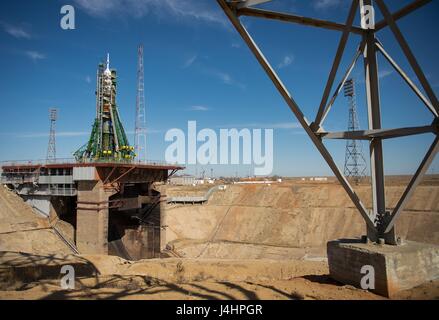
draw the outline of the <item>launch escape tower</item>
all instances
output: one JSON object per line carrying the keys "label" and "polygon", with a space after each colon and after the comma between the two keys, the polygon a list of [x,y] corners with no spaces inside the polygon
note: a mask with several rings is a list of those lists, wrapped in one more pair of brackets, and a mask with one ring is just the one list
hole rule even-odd
{"label": "launch escape tower", "polygon": [[116,101],[117,87],[117,74],[116,70],[110,68],[109,54],[107,58],[106,64],[100,63],[98,67],[97,74],[96,105],[96,117],[88,143],[73,154],[78,162],[97,161],[101,160],[124,161],[130,161],[135,158],[134,147],[130,146],[124,129],[121,121]]}
{"label": "launch escape tower", "polygon": [[[367,167],[365,158],[363,154],[362,145],[362,141],[358,140],[347,140],[346,144],[345,161],[344,170],[344,174],[347,178],[351,178],[355,183],[359,183],[361,179],[365,177],[366,167]],[[353,79],[348,79],[344,85],[344,96],[348,98],[349,110],[348,131],[352,132],[360,130],[356,104],[355,83]]]}

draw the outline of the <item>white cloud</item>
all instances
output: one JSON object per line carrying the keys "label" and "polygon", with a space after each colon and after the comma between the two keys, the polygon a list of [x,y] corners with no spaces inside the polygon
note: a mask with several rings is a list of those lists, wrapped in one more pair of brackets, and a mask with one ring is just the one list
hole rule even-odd
{"label": "white cloud", "polygon": [[183,65],[183,68],[188,68],[196,61],[197,57],[197,55],[192,55],[194,56],[189,57],[185,62]]}
{"label": "white cloud", "polygon": [[224,73],[224,72],[219,71],[214,73],[222,82],[229,85],[233,83],[233,79],[232,78],[228,73]]}
{"label": "white cloud", "polygon": [[85,81],[90,84],[92,81],[91,77],[87,75],[85,78]]}
{"label": "white cloud", "polygon": [[74,0],[78,5],[90,15],[100,17],[113,17],[114,13],[123,14],[128,14],[135,17],[140,18],[150,14],[154,14],[163,17],[169,17],[171,15],[178,18],[193,19],[206,22],[220,24],[226,27],[227,23],[219,10],[214,10],[206,4],[208,1],[173,0]]}
{"label": "white cloud", "polygon": [[379,70],[378,75],[379,79],[382,79],[387,77],[393,74],[393,71],[392,70],[388,70],[384,69],[385,70]]}
{"label": "white cloud", "polygon": [[95,16],[104,16],[111,13],[113,11],[118,10],[116,9],[122,5],[122,1],[116,0],[75,0],[76,3],[89,14]]}
{"label": "white cloud", "polygon": [[16,38],[21,38],[30,39],[31,37],[30,33],[29,33],[25,30],[22,28],[18,26],[14,26],[9,24],[3,23],[3,25],[5,32]]}
{"label": "white cloud", "polygon": [[313,4],[314,8],[318,10],[324,10],[333,8],[338,7],[341,3],[343,1],[339,0],[315,0]]}
{"label": "white cloud", "polygon": [[185,61],[183,68],[187,68],[194,64],[197,61],[196,67],[200,72],[217,79],[226,85],[235,86],[245,90],[246,85],[236,80],[228,73],[218,69],[208,66],[203,63],[203,59],[198,59],[198,55],[194,55]]}
{"label": "white cloud", "polygon": [[235,80],[230,74],[220,71],[214,71],[213,74],[215,76],[221,80],[224,84],[229,85],[236,86],[242,89],[245,89],[246,86],[243,84]]}
{"label": "white cloud", "polygon": [[241,83],[233,78],[229,73],[219,70],[207,67],[203,67],[203,72],[221,81],[222,83],[227,85],[239,87],[241,89],[245,89],[246,85]]}
{"label": "white cloud", "polygon": [[26,56],[34,61],[45,59],[47,57],[44,54],[36,51],[32,51],[33,50],[29,51],[25,51],[24,53]]}
{"label": "white cloud", "polygon": [[194,105],[196,106],[192,106],[187,110],[194,111],[208,111],[209,109],[208,107],[200,105]]}
{"label": "white cloud", "polygon": [[[390,76],[394,74],[394,72],[393,70],[385,69],[380,69],[378,72],[378,76],[380,80],[381,80]],[[365,84],[365,76],[363,72],[357,72],[355,76],[354,76],[356,84]]]}
{"label": "white cloud", "polygon": [[287,67],[291,65],[292,64],[294,60],[294,56],[292,55],[288,55],[286,56],[285,56],[281,62],[281,63],[278,64],[278,69],[282,69]]}

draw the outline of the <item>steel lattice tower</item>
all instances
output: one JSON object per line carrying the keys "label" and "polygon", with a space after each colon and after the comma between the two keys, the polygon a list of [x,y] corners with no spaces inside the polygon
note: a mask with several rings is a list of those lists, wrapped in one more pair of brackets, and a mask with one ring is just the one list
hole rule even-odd
{"label": "steel lattice tower", "polygon": [[54,161],[55,161],[56,157],[56,127],[57,113],[57,109],[49,109],[50,130],[48,147],[47,152],[46,158],[47,162]]}
{"label": "steel lattice tower", "polygon": [[[344,173],[345,177],[351,178],[357,183],[363,178],[365,177],[366,167],[367,167],[364,155],[361,141],[357,140],[347,140],[346,145]],[[353,132],[359,130],[359,122],[357,114],[356,102],[355,87],[355,83],[353,79],[348,79],[344,85],[344,94],[348,99],[349,106],[349,110],[348,131]]]}
{"label": "steel lattice tower", "polygon": [[[398,244],[395,229],[395,223],[406,207],[416,188],[421,182],[439,150],[439,100],[403,32],[398,25],[397,21],[432,2],[427,0],[416,0],[394,12],[390,10],[385,0],[351,0],[350,8],[344,24],[314,17],[305,17],[290,13],[261,9],[255,6],[271,0],[217,0],[219,5],[267,75],[312,142],[333,172],[367,225],[367,236],[370,241],[394,245]],[[284,82],[242,21],[243,17],[252,17],[260,19],[281,21],[291,24],[336,31],[340,32],[340,39],[316,115],[313,122],[308,120],[288,87]],[[431,121],[422,126],[415,127],[385,128],[382,123],[380,91],[384,89],[380,84],[379,77],[378,54],[385,58],[406,84],[416,95],[431,114]],[[394,208],[390,212],[386,201],[385,190],[384,150],[383,141],[389,139],[397,139],[408,136],[427,134],[433,134],[434,139],[400,198]],[[368,126],[367,130],[335,132],[325,131],[324,123],[345,83],[350,76],[361,56],[363,61],[368,119]],[[368,141],[372,199],[372,211],[367,208],[343,173],[338,167],[324,142],[330,139],[359,140]],[[409,73],[387,52],[380,40],[383,30],[387,30],[393,37],[409,64]],[[332,91],[350,38],[356,37],[357,49],[338,86]],[[375,22],[375,11],[379,11],[382,17],[380,21]],[[355,17],[360,14],[360,25],[355,24]],[[410,73],[415,73],[416,81],[412,80]],[[394,106],[394,113],[399,111]],[[393,105],[397,107],[397,100]]]}
{"label": "steel lattice tower", "polygon": [[139,161],[146,161],[146,113],[145,104],[144,81],[144,70],[143,49],[143,45],[139,45],[138,50],[138,59],[137,82],[136,114],[135,129],[135,152]]}

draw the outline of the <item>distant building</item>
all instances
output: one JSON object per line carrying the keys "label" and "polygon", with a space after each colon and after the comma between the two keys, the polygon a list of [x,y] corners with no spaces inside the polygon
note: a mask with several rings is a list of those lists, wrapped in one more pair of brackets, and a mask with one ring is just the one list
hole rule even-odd
{"label": "distant building", "polygon": [[174,185],[194,185],[196,182],[196,180],[194,176],[188,175],[183,175],[179,176],[174,176],[169,179],[169,184]]}
{"label": "distant building", "polygon": [[321,182],[328,181],[328,178],[326,177],[314,177],[310,178],[310,181],[316,181]]}

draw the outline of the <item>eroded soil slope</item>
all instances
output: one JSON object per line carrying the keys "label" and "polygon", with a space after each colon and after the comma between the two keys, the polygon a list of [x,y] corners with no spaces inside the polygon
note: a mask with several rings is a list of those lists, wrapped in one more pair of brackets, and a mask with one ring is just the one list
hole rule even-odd
{"label": "eroded soil slope", "polygon": [[[326,242],[334,239],[348,237],[357,237],[365,233],[365,224],[342,188],[335,183],[315,184],[242,185],[231,185],[224,191],[217,191],[206,205],[169,206],[167,212],[167,240],[176,252],[186,257],[245,258],[288,258],[306,257],[313,253],[324,255]],[[439,186],[420,185],[397,223],[397,235],[415,241],[439,244]],[[388,186],[386,197],[390,210],[394,207],[404,190],[403,186]],[[369,187],[359,186],[357,192],[368,208],[371,204]]]}
{"label": "eroded soil slope", "polygon": [[25,252],[38,254],[57,253],[72,253],[67,245],[63,243],[50,226],[49,221],[45,218],[40,217],[18,196],[1,185],[0,186],[0,251],[6,251]]}

